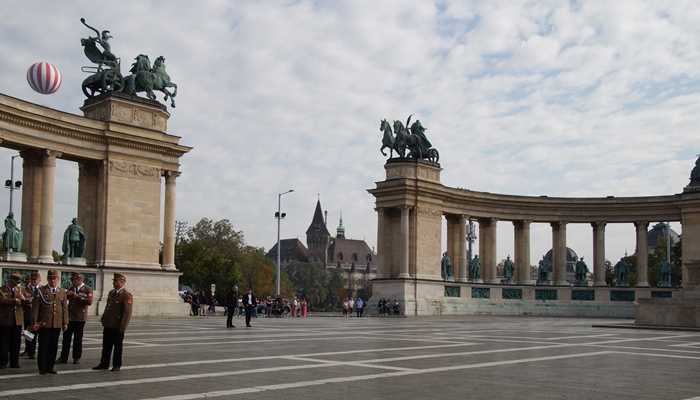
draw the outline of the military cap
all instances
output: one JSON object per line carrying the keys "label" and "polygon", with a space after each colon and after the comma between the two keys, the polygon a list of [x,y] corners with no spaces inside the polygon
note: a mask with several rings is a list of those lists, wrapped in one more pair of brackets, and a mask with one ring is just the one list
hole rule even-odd
{"label": "military cap", "polygon": [[59,276],[57,271],[54,269],[49,269],[48,271],[47,278],[49,279],[53,278],[57,278]]}
{"label": "military cap", "polygon": [[32,271],[30,275],[30,278],[34,278],[39,279],[40,277],[40,275],[38,271]]}
{"label": "military cap", "polygon": [[20,273],[14,272],[10,275],[9,279],[14,282],[17,283],[21,281],[21,275],[19,274]]}
{"label": "military cap", "polygon": [[113,280],[122,280],[126,281],[126,277],[123,275],[118,273],[114,273]]}
{"label": "military cap", "polygon": [[82,275],[80,273],[76,272],[72,272],[71,275],[71,279],[82,278]]}

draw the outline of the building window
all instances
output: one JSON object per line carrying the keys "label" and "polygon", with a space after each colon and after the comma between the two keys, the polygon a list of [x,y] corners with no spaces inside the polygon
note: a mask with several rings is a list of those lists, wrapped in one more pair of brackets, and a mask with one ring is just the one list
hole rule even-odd
{"label": "building window", "polygon": [[342,261],[343,259],[343,254],[344,253],[340,252],[338,254],[338,260]]}
{"label": "building window", "polygon": [[358,261],[358,258],[357,253],[353,253],[352,258],[353,261]]}

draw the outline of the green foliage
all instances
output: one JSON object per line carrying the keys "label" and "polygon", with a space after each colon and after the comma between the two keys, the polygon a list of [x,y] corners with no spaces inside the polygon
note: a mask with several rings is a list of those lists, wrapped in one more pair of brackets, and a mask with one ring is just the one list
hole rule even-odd
{"label": "green foliage", "polygon": [[284,267],[284,271],[289,278],[290,282],[296,289],[297,294],[305,296],[309,302],[311,310],[322,311],[330,311],[340,309],[342,296],[345,294],[345,280],[342,273],[336,269],[327,270],[323,266],[319,264],[299,262],[292,262]]}
{"label": "green foliage", "polygon": [[[275,265],[265,257],[263,249],[246,245],[242,231],[236,231],[230,221],[226,219],[217,221],[207,218],[203,218],[192,227],[181,221],[176,222],[176,235],[175,262],[177,267],[183,274],[180,279],[182,284],[187,285],[195,289],[209,291],[211,284],[217,285],[216,296],[219,302],[223,302],[226,291],[237,285],[241,294],[251,287],[258,297],[273,295],[275,287]],[[282,275],[281,285],[283,297],[294,292],[287,276]]]}

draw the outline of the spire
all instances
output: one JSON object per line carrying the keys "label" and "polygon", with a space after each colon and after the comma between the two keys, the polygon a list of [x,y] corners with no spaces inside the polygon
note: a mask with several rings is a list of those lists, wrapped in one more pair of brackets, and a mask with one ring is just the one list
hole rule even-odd
{"label": "spire", "polygon": [[330,236],[326,227],[325,221],[319,199],[317,202],[311,224],[310,225],[306,232],[308,236],[308,234],[313,232],[317,232],[324,233],[329,236]]}
{"label": "spire", "polygon": [[345,239],[345,230],[343,226],[342,211],[340,213],[340,217],[339,224],[337,228],[336,240],[337,239]]}

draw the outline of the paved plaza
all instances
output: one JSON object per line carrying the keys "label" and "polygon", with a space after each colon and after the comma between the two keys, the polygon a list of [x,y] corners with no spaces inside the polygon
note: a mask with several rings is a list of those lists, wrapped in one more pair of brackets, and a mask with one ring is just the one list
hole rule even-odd
{"label": "paved plaza", "polygon": [[237,320],[235,329],[225,330],[223,317],[168,319],[136,319],[130,326],[125,338],[125,367],[118,373],[90,370],[98,361],[101,334],[96,318],[89,322],[86,330],[84,359],[80,365],[59,365],[59,376],[38,376],[34,360],[21,359],[22,369],[0,371],[0,399],[126,399],[177,400],[206,398],[235,399],[437,399],[460,398],[499,399],[700,399],[700,332],[593,328],[592,324],[630,321],[550,318],[464,316],[436,318],[364,318],[256,319],[253,328],[242,328],[242,319]]}

